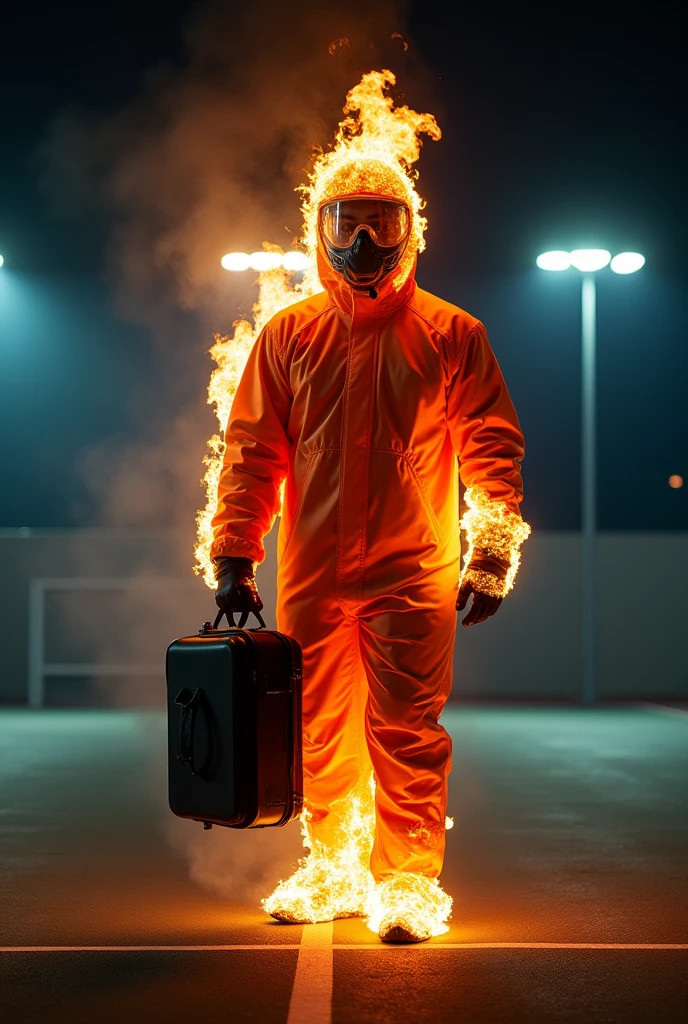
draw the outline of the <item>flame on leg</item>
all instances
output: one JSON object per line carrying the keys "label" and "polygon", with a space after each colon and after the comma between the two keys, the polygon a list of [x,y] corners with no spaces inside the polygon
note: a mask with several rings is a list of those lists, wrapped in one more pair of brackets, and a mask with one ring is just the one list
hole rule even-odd
{"label": "flame on leg", "polygon": [[262,902],[263,908],[276,919],[291,923],[317,923],[345,917],[364,915],[374,884],[369,864],[375,829],[374,786],[372,779],[357,786],[347,797],[333,805],[332,812],[337,818],[330,842],[326,844],[314,837],[311,815],[306,809],[301,817],[304,846],[310,851],[290,878],[280,882],[274,892]]}
{"label": "flame on leg", "polygon": [[[397,872],[375,884],[369,865],[375,832],[375,785],[372,775],[369,781],[361,783],[341,801],[331,807],[335,823],[327,844],[314,837],[311,814],[306,809],[301,817],[304,847],[309,851],[291,877],[279,883],[274,892],[262,902],[263,908],[276,919],[289,923],[315,923],[356,916],[367,916],[367,926],[387,942],[417,942],[448,932],[447,920],[451,913],[452,899],[441,887],[437,879],[409,872]],[[446,818],[445,828],[453,827],[453,819]]]}

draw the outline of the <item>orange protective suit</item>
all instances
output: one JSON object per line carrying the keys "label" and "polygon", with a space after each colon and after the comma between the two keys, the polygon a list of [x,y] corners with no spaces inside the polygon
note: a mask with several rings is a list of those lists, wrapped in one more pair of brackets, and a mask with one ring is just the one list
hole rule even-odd
{"label": "orange protective suit", "polygon": [[524,450],[518,420],[482,323],[416,286],[413,269],[398,289],[385,277],[376,299],[354,291],[319,254],[319,272],[326,291],[285,309],[270,321],[255,343],[236,393],[228,426],[211,556],[244,556],[258,563],[265,558],[263,541],[280,509],[280,484],[287,478],[278,541],[278,628],[296,638],[304,650],[303,688],[305,797],[315,836],[326,842],[336,820],[336,802],[375,770],[377,831],[370,866],[377,881],[396,870],[438,876],[442,865],[451,740],[438,720],[451,688],[459,564],[458,455],[463,483],[479,486],[518,514],[521,495],[520,461]]}

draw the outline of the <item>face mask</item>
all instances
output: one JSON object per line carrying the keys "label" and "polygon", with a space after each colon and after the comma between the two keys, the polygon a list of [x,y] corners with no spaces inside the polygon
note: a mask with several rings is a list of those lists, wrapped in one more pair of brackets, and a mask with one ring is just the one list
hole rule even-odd
{"label": "face mask", "polygon": [[397,266],[406,247],[410,231],[410,218],[408,209],[403,203],[371,197],[359,197],[334,200],[321,206],[319,217],[319,230],[331,266],[356,289],[369,291],[373,298],[376,285]]}

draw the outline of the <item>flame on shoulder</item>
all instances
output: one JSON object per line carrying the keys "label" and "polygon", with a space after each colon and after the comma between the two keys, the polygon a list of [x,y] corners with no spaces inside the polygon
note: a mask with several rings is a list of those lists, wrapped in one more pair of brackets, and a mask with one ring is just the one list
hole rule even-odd
{"label": "flame on shoulder", "polygon": [[[393,72],[385,70],[368,72],[347,95],[344,112],[332,149],[317,154],[308,182],[297,189],[302,197],[303,228],[300,245],[310,258],[309,268],[298,283],[286,269],[264,271],[258,276],[259,295],[250,320],[237,320],[232,336],[216,335],[210,354],[216,365],[208,387],[208,401],[215,409],[220,430],[208,442],[203,480],[207,505],[197,513],[197,539],[194,570],[212,590],[216,586],[210,554],[213,537],[212,523],[217,509],[219,484],[225,447],[223,439],[234,395],[251,349],[263,326],[281,310],[322,290],[316,266],[318,208],[324,199],[342,189],[358,188],[363,191],[397,196],[408,203],[412,216],[412,237],[392,283],[399,288],[410,272],[417,253],[422,251],[427,220],[419,214],[424,204],[415,187],[416,173],[412,166],[419,158],[422,132],[437,140],[442,135],[433,115],[418,113],[406,106],[395,106],[388,90],[397,83]],[[279,246],[263,243],[267,251],[282,251]]]}

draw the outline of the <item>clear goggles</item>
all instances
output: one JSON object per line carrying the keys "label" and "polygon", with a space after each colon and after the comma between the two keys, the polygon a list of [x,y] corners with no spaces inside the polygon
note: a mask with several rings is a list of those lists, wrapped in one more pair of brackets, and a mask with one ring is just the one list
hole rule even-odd
{"label": "clear goggles", "polygon": [[389,247],[397,245],[405,239],[409,231],[410,221],[408,208],[404,204],[393,201],[371,197],[337,199],[325,204],[321,207],[319,217],[320,228],[326,242],[337,248],[347,248],[361,230],[366,229],[376,244],[382,247]]}

